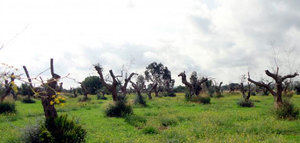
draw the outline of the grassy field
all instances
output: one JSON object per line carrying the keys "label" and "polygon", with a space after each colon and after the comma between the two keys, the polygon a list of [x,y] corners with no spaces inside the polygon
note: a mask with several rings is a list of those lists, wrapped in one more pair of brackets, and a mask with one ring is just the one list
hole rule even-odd
{"label": "grassy field", "polygon": [[[242,108],[235,103],[240,99],[241,95],[228,95],[220,99],[212,98],[211,104],[205,105],[186,102],[183,94],[177,94],[177,97],[169,97],[155,98],[151,101],[147,100],[148,106],[144,107],[134,106],[134,114],[143,117],[147,120],[146,125],[134,126],[126,122],[124,118],[111,118],[105,117],[104,112],[106,106],[112,100],[96,100],[95,96],[91,96],[92,101],[84,103],[79,103],[78,99],[68,98],[65,106],[57,106],[58,114],[66,114],[79,120],[79,121],[87,131],[87,142],[133,142],[150,143],[171,142],[175,143],[188,142],[230,142],[234,143],[241,142],[268,142],[273,143],[296,142],[300,142],[300,120],[289,121],[287,120],[279,120],[274,117],[271,111],[273,104],[273,96],[252,96],[251,99],[255,101],[255,107],[251,108]],[[17,100],[17,113],[12,115],[0,115],[0,142],[8,142],[13,139],[19,137],[23,128],[27,125],[36,123],[38,121],[43,119],[43,109],[39,100],[34,104],[24,104]],[[300,95],[294,95],[293,100],[294,104],[299,107],[300,103]],[[152,128],[157,129],[158,133],[150,134],[145,133],[145,128]],[[129,101],[133,101],[134,95],[129,95]],[[169,126],[162,126],[165,122],[169,123]]]}

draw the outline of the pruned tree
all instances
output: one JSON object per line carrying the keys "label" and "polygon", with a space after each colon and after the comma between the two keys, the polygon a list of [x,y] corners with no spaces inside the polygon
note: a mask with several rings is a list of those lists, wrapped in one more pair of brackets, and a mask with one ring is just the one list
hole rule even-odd
{"label": "pruned tree", "polygon": [[218,85],[216,81],[214,81],[215,86],[214,84],[215,91],[217,95],[217,96],[221,96],[222,94],[222,86],[223,82],[220,82]]}
{"label": "pruned tree", "polygon": [[52,76],[45,84],[43,81],[41,77],[40,77],[42,84],[42,88],[34,88],[31,82],[31,79],[28,73],[26,66],[23,66],[23,68],[25,72],[30,85],[34,93],[38,94],[41,97],[43,109],[44,109],[44,112],[46,119],[55,119],[57,116],[57,112],[54,105],[55,105],[55,100],[57,95],[57,91],[59,90],[58,82],[61,77],[57,74],[54,72],[53,59],[50,59],[50,68],[51,76]]}
{"label": "pruned tree", "polygon": [[191,74],[190,82],[187,81],[185,71],[181,73],[177,76],[182,78],[182,83],[188,88],[189,92],[189,93],[191,96],[194,95],[198,96],[200,94],[201,90],[202,90],[201,85],[207,81],[208,81],[208,79],[203,77],[200,80],[197,76],[197,73],[195,72],[193,72],[192,76]]}
{"label": "pruned tree", "polygon": [[146,103],[143,96],[142,97],[142,92],[144,91],[146,86],[145,85],[145,80],[144,76],[140,75],[137,78],[137,79],[135,83],[131,81],[130,81],[137,95],[137,97],[135,101],[135,102],[140,104],[145,105]]}
{"label": "pruned tree", "polygon": [[246,75],[242,75],[241,80],[240,89],[242,94],[242,98],[243,97],[245,101],[249,101],[250,100],[251,92],[251,83],[249,82],[248,81],[246,86],[248,87],[246,87],[245,88],[244,83],[246,79]]}
{"label": "pruned tree", "polygon": [[[127,93],[127,88],[128,84],[133,76],[135,75],[135,73],[131,73],[128,78],[125,76],[124,84],[122,84],[121,80],[118,79],[118,77],[123,77],[123,73],[121,76],[115,76],[115,75],[112,70],[109,71],[110,77],[111,75],[112,82],[110,83],[108,83],[108,80],[104,79],[103,73],[103,69],[99,64],[94,66],[95,69],[99,75],[101,83],[111,92],[113,99],[113,101],[117,101],[125,97]],[[122,95],[123,96],[118,95],[118,87],[120,87]]]}
{"label": "pruned tree", "polygon": [[194,87],[192,83],[188,82],[186,76],[185,71],[181,73],[177,76],[180,77],[181,77],[182,81],[182,82],[186,87],[188,90],[190,95],[193,95],[194,93]]}
{"label": "pruned tree", "polygon": [[140,75],[137,77],[137,79],[135,83],[131,81],[130,81],[132,85],[132,86],[139,97],[140,95],[141,97],[143,90],[145,90],[145,85],[146,87],[145,83],[145,79],[144,76]]}
{"label": "pruned tree", "polygon": [[157,85],[159,84],[155,83],[152,83],[148,85],[147,96],[148,94],[148,99],[152,99],[151,93],[154,91],[156,96],[158,96]]}
{"label": "pruned tree", "polygon": [[81,89],[82,94],[83,92],[83,99],[80,101],[87,101],[88,99],[88,91],[86,87],[86,85],[81,82],[79,82]]}
{"label": "pruned tree", "polygon": [[271,86],[261,81],[262,82],[259,82],[252,80],[249,73],[248,74],[248,81],[258,86],[266,88],[274,97],[275,101],[274,104],[275,108],[279,108],[281,107],[283,103],[282,98],[282,94],[284,90],[284,82],[285,80],[293,78],[299,75],[298,73],[290,74],[283,76],[279,75],[278,72],[279,72],[279,68],[277,66],[277,70],[276,73],[273,73],[268,70],[265,70],[265,74],[270,77],[275,81],[275,84],[276,90],[272,89]]}
{"label": "pruned tree", "polygon": [[15,91],[16,92],[17,92],[17,88],[14,82],[14,81],[16,77],[14,74],[15,73],[5,73],[5,74],[1,76],[4,76],[9,77],[10,81],[7,79],[4,80],[4,84],[5,90],[3,95],[1,95],[0,100],[0,102],[3,102],[6,97],[12,93],[14,94],[12,95],[16,95]]}

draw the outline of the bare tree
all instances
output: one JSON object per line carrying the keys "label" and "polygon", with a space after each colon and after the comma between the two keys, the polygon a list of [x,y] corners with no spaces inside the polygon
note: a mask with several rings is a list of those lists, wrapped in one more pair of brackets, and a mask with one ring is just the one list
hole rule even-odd
{"label": "bare tree", "polygon": [[11,93],[14,92],[13,89],[15,85],[14,84],[15,77],[14,73],[9,74],[10,76],[9,75],[10,80],[9,82],[6,78],[4,82],[5,82],[4,84],[5,90],[4,94],[1,96],[0,101],[1,102],[3,102],[6,97]]}
{"label": "bare tree", "polygon": [[137,96],[142,96],[142,92],[144,91],[145,87],[145,78],[141,75],[140,74],[137,78],[137,81],[135,83],[131,81],[130,81],[132,85],[132,86],[136,92],[137,94]]}
{"label": "bare tree", "polygon": [[288,79],[293,78],[299,75],[297,74],[299,73],[290,74],[283,76],[282,76],[278,74],[279,70],[278,66],[277,69],[276,73],[272,73],[268,70],[265,70],[265,74],[270,77],[275,81],[276,91],[271,88],[270,85],[267,84],[261,81],[262,82],[259,82],[255,81],[250,78],[250,74],[248,72],[248,81],[258,86],[266,88],[274,97],[275,101],[274,104],[275,108],[279,108],[281,107],[283,103],[282,98],[282,93],[284,89],[284,81]]}
{"label": "bare tree", "polygon": [[25,72],[33,92],[39,94],[41,98],[45,116],[48,119],[53,119],[57,117],[57,112],[53,103],[52,105],[51,102],[53,102],[53,96],[57,95],[56,92],[57,92],[59,88],[57,82],[58,84],[58,80],[61,78],[58,74],[54,73],[53,59],[50,59],[50,66],[51,76],[52,76],[45,84],[42,79],[41,77],[42,87],[44,88],[33,88],[31,81],[31,79],[28,73],[26,66],[23,66],[23,68]]}
{"label": "bare tree", "polygon": [[152,83],[148,85],[148,89],[147,94],[149,99],[152,99],[151,93],[153,92],[151,91],[154,91],[156,96],[158,96],[157,85],[159,84],[155,83]]}
{"label": "bare tree", "polygon": [[215,86],[214,85],[217,96],[221,96],[222,94],[222,86],[223,82],[220,82],[218,85],[217,82],[216,81],[214,82]]}
{"label": "bare tree", "polygon": [[88,92],[85,85],[83,84],[81,83],[83,82],[79,82],[80,86],[81,86],[81,90],[84,96],[82,100],[83,101],[87,101],[88,99]]}
{"label": "bare tree", "polygon": [[[190,81],[192,82],[189,82],[187,81],[185,71],[181,73],[177,76],[182,78],[182,83],[188,88],[189,92],[189,93],[191,96],[194,95],[198,96],[199,95],[202,88],[201,89],[201,85],[207,81],[208,79],[203,77],[203,78],[200,79],[200,81],[197,77],[196,79],[193,83],[193,80]],[[192,77],[191,79],[193,79]]]}
{"label": "bare tree", "polygon": [[[133,76],[135,75],[135,73],[131,73],[129,77],[125,77],[125,80],[123,86],[120,80],[117,78],[121,76],[115,76],[112,70],[109,71],[110,75],[112,79],[111,85],[105,80],[102,72],[104,71],[100,65],[95,65],[94,67],[98,74],[99,74],[101,83],[111,92],[113,99],[113,101],[117,101],[121,98],[119,97],[125,97],[127,93],[127,88],[128,84]],[[122,96],[118,96],[118,86],[120,86],[122,94]]]}

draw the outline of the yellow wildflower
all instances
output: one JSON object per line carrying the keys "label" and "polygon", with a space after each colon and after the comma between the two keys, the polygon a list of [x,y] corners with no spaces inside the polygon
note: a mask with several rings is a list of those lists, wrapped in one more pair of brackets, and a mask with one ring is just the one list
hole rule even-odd
{"label": "yellow wildflower", "polygon": [[52,101],[50,101],[50,105],[53,105],[55,103]]}
{"label": "yellow wildflower", "polygon": [[55,101],[58,105],[59,101],[56,97]]}

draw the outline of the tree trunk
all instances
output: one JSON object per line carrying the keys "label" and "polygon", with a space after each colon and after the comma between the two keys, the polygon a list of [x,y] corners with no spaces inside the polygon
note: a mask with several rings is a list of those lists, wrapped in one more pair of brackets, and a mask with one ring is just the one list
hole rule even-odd
{"label": "tree trunk", "polygon": [[54,105],[50,105],[50,101],[52,100],[47,97],[42,97],[42,103],[44,111],[44,112],[46,119],[54,119],[58,116],[57,113],[56,109],[55,109]]}
{"label": "tree trunk", "polygon": [[117,91],[115,87],[112,87],[111,91],[112,95],[113,101],[118,101],[118,96]]}
{"label": "tree trunk", "polygon": [[45,84],[46,91],[46,95],[42,95],[42,104],[43,106],[46,119],[55,119],[57,116],[57,112],[54,105],[55,104],[51,105],[50,103],[52,99],[52,96],[57,94],[56,93],[55,89],[56,90],[57,89],[56,85],[57,87],[57,79],[51,78],[52,79],[48,80],[46,86]]}

